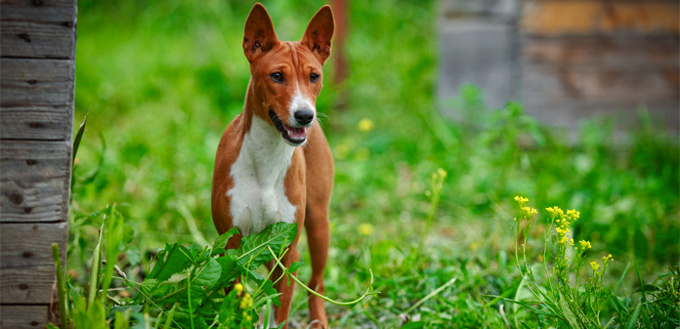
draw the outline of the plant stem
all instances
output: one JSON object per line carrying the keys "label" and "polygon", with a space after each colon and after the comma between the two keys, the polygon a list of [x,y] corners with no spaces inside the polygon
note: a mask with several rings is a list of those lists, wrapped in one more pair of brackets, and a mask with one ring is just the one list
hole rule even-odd
{"label": "plant stem", "polygon": [[189,316],[191,328],[194,329],[193,314],[191,299],[191,272],[189,272],[187,279],[187,290],[188,302]]}
{"label": "plant stem", "polygon": [[53,258],[55,265],[55,269],[57,280],[57,285],[59,302],[61,323],[61,328],[66,329],[68,328],[68,320],[69,316],[68,311],[68,301],[66,297],[66,292],[64,279],[62,266],[60,257],[59,248],[57,243],[53,243],[52,246],[53,254]]}
{"label": "plant stem", "polygon": [[370,295],[377,294],[380,292],[372,292],[373,288],[373,275],[372,270],[369,269],[370,275],[370,284],[364,294],[355,300],[348,302],[343,302],[337,301],[325,296],[318,293],[304,284],[295,276],[288,272],[288,269],[283,265],[270,246],[267,246],[268,249],[276,263],[282,270],[286,274],[291,278],[299,285],[310,293],[324,300],[336,305],[343,306],[350,306],[358,303]]}
{"label": "plant stem", "polygon": [[423,298],[417,302],[404,312],[404,313],[408,314],[426,301],[434,296],[446,288],[454,283],[457,279],[455,276],[443,285],[431,292]]}

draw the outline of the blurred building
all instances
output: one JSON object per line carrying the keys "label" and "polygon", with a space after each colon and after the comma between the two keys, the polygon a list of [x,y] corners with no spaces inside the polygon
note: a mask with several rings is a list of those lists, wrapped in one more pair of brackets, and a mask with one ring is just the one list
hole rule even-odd
{"label": "blurred building", "polygon": [[[657,122],[677,131],[680,120],[680,79],[679,75],[680,41],[680,6],[677,0],[605,1],[589,0],[441,0],[440,23],[441,72],[438,93],[442,100],[456,96],[461,86],[470,82],[484,89],[488,108],[500,108],[508,100],[517,100],[523,103],[527,112],[547,124],[569,127],[573,133],[581,119],[604,116],[614,118],[619,129],[635,126],[638,110],[646,108]],[[444,111],[455,111],[446,107],[446,102],[442,102]]]}

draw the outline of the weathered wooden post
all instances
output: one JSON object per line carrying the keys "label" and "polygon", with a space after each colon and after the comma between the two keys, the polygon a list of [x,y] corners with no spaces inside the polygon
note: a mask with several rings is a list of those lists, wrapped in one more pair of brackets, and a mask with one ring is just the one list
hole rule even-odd
{"label": "weathered wooden post", "polygon": [[[52,295],[55,278],[50,244],[57,242],[64,253],[68,234],[68,212],[71,171],[71,144],[74,98],[77,1],[73,0],[0,0],[1,49],[0,54],[0,322],[0,328],[44,328],[57,307]],[[51,302],[55,303],[52,310],[49,306]]]}

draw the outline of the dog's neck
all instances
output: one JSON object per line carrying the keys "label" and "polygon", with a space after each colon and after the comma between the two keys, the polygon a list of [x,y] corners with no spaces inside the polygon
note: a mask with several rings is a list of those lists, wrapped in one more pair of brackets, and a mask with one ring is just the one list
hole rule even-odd
{"label": "dog's neck", "polygon": [[244,137],[239,157],[248,163],[258,182],[265,184],[283,179],[291,163],[295,148],[284,141],[277,129],[270,125],[263,119],[251,113],[250,126]]}

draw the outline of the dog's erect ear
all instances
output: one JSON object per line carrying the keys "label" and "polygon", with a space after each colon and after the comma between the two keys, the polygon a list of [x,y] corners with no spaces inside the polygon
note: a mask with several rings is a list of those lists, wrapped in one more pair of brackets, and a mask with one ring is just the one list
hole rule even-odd
{"label": "dog's erect ear", "polygon": [[251,63],[265,53],[273,48],[279,41],[274,30],[272,22],[270,17],[263,5],[257,2],[252,9],[246,21],[244,30],[243,47],[245,55]]}
{"label": "dog's erect ear", "polygon": [[306,46],[315,54],[322,64],[323,64],[330,55],[331,41],[334,31],[334,21],[331,7],[327,5],[321,8],[315,15],[310,22],[301,41],[302,44]]}

